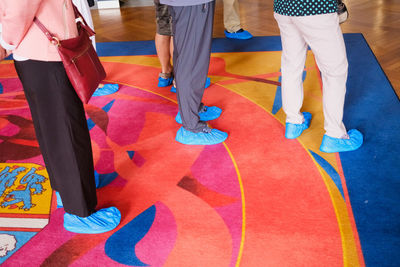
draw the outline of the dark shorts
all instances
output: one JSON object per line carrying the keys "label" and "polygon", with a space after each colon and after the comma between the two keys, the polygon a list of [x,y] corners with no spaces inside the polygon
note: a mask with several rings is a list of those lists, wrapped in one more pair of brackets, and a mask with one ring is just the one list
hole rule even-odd
{"label": "dark shorts", "polygon": [[156,16],[157,30],[156,28],[157,33],[161,35],[172,36],[172,19],[168,9],[167,5],[162,4],[161,5],[159,0],[154,0],[154,2],[156,10]]}

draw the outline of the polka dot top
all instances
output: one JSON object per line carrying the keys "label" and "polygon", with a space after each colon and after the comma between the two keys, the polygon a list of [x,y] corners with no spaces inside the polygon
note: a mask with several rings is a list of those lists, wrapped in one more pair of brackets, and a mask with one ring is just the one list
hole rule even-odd
{"label": "polka dot top", "polygon": [[274,0],[274,12],[282,15],[291,16],[307,16],[323,14],[333,13],[337,11],[337,0]]}

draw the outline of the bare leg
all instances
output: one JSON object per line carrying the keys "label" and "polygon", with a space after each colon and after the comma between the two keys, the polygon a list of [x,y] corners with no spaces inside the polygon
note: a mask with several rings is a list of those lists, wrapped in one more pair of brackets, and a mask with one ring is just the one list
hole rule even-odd
{"label": "bare leg", "polygon": [[170,50],[171,52],[171,36],[161,35],[157,33],[156,32],[155,39],[155,43],[158,57],[161,65],[162,71],[162,73],[171,73],[172,71],[171,58]]}
{"label": "bare leg", "polygon": [[173,42],[173,36],[171,36],[170,43],[170,53],[171,57],[172,57],[174,49]]}

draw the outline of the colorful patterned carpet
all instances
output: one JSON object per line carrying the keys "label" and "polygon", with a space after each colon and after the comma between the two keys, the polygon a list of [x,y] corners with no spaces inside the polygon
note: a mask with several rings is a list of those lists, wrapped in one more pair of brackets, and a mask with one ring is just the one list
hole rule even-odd
{"label": "colorful patterned carpet", "polygon": [[400,134],[400,102],[362,35],[349,33],[345,37],[350,64],[344,121],[348,129],[356,128],[365,134],[365,145],[355,152],[327,154],[318,150],[324,132],[321,96],[321,78],[312,53],[308,54],[304,74],[305,100],[303,109],[314,114],[310,128],[297,140],[284,139],[284,114],[281,107],[280,68],[281,45],[279,37],[258,37],[248,41],[214,40],[209,75],[213,84],[205,91],[204,102],[208,105],[216,105],[224,109],[221,118],[211,122],[211,126],[229,132],[229,137],[225,143],[212,146],[185,146],[174,141],[175,133],[180,126],[173,120],[178,110],[175,94],[168,88],[158,88],[156,83],[159,67],[153,42],[102,43],[97,46],[108,74],[106,82],[120,84],[119,92],[93,98],[86,107],[94,154],[95,169],[100,174],[99,207],[114,205],[120,209],[123,216],[121,225],[112,232],[96,235],[73,234],[62,228],[63,209],[56,209],[55,200],[35,137],[28,107],[11,60],[0,63],[0,263],[4,266],[290,266],[400,266]]}

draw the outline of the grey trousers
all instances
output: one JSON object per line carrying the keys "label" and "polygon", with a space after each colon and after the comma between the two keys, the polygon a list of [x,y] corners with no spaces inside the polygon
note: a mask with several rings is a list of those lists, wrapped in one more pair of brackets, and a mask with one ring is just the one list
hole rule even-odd
{"label": "grey trousers", "polygon": [[203,95],[209,67],[215,5],[215,1],[207,3],[193,6],[169,6],[172,18],[174,42],[174,53],[173,58],[174,72],[176,83],[178,103],[184,129],[194,132],[201,132],[207,126],[206,123],[199,120],[198,112],[203,108],[201,102]]}

